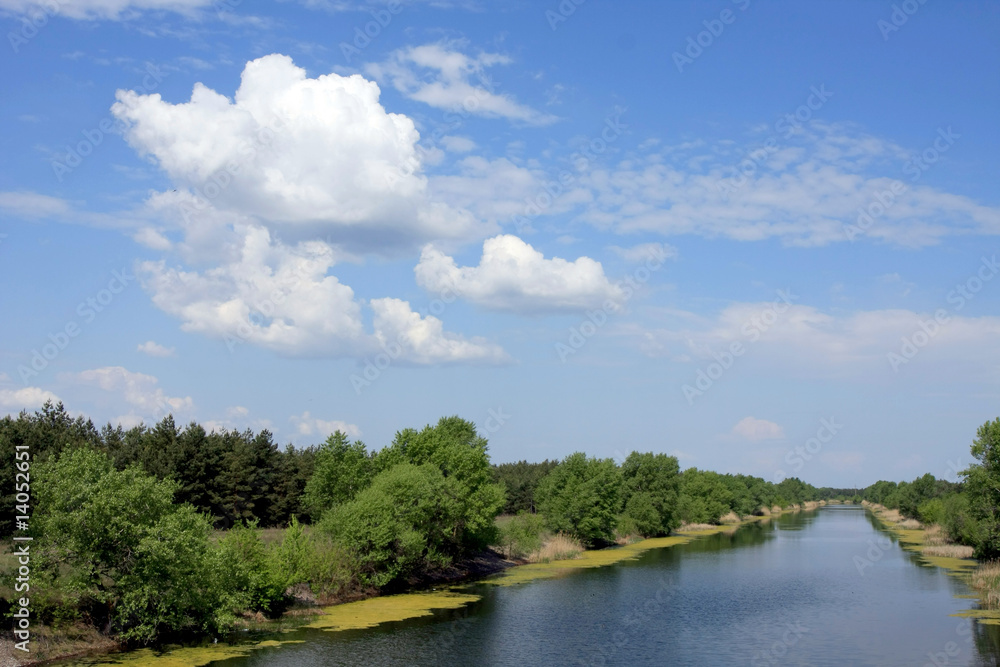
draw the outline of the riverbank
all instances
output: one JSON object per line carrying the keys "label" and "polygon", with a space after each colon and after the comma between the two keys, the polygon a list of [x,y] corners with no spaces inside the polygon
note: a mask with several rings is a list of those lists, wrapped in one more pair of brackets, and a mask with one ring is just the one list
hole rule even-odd
{"label": "riverbank", "polygon": [[[719,533],[733,532],[743,525],[768,520],[781,514],[814,509],[826,503],[822,501],[775,509],[759,516],[751,516],[718,525],[687,526],[667,537],[639,540],[622,546],[584,551],[574,558],[533,563],[522,560],[508,560],[493,552],[485,552],[438,572],[407,581],[408,592],[391,595],[372,594],[332,605],[300,603],[277,620],[244,619],[243,630],[273,636],[304,627],[333,631],[371,627],[382,623],[409,619],[431,614],[436,610],[462,607],[480,598],[455,588],[462,584],[480,581],[494,585],[509,586],[546,578],[561,576],[578,569],[602,567],[637,558],[647,551],[687,543],[697,538]],[[280,639],[232,644],[205,644],[198,646],[171,646],[159,651],[142,649],[113,654],[113,662],[102,663],[99,656],[121,648],[118,644],[96,633],[73,640],[47,628],[38,628],[47,642],[42,651],[35,650],[32,661],[0,660],[0,667],[11,665],[29,667],[69,658],[91,656],[94,665],[106,665],[197,667],[216,660],[246,655],[255,650],[279,646],[283,643]]]}
{"label": "riverbank", "polygon": [[979,608],[965,610],[955,616],[976,618],[981,623],[1000,626],[1000,562],[981,562],[973,558],[973,547],[955,544],[945,537],[940,526],[936,524],[926,526],[915,520],[902,517],[897,510],[890,510],[881,505],[865,501],[861,504],[881,523],[884,529],[896,537],[904,550],[918,554],[923,562],[943,569],[951,575],[961,578],[975,593],[974,597],[980,601]]}

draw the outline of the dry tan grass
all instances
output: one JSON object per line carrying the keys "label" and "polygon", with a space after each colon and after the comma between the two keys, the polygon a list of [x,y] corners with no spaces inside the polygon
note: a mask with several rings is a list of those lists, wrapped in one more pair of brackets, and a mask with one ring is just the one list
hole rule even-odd
{"label": "dry tan grass", "polygon": [[927,546],[921,550],[924,555],[932,556],[958,558],[971,558],[974,551],[972,547],[963,545],[951,544],[952,545]]}
{"label": "dry tan grass", "polygon": [[770,508],[765,506],[760,508],[760,512],[762,516],[770,516],[772,512]]}
{"label": "dry tan grass", "polygon": [[982,564],[973,572],[970,581],[970,585],[979,592],[982,601],[984,605],[990,608],[995,608],[1000,607],[1000,562],[996,561],[991,561]]}
{"label": "dry tan grass", "polygon": [[803,505],[803,509],[808,510],[812,510],[818,508],[820,505],[820,503],[815,501],[806,501]]}
{"label": "dry tan grass", "polygon": [[716,525],[700,523],[682,523],[678,530],[681,532],[689,532],[703,530],[713,530],[717,528]]}
{"label": "dry tan grass", "polygon": [[895,527],[902,529],[917,529],[921,528],[922,524],[918,521],[914,519],[907,519],[897,522]]}
{"label": "dry tan grass", "polygon": [[528,556],[529,562],[548,562],[554,560],[562,560],[574,558],[584,551],[583,545],[576,538],[561,533],[552,536],[544,542],[542,548]]}
{"label": "dry tan grass", "polygon": [[775,514],[779,514],[783,511],[781,507],[776,504],[771,507],[771,512]]}
{"label": "dry tan grass", "polygon": [[951,544],[951,542],[944,533],[942,527],[938,524],[934,524],[926,528],[924,536],[924,540],[923,544],[930,547],[937,546],[943,546]]}
{"label": "dry tan grass", "polygon": [[741,522],[740,516],[731,511],[719,518],[720,523],[725,524],[736,524]]}
{"label": "dry tan grass", "polygon": [[903,520],[901,513],[895,509],[892,510],[881,508],[881,506],[874,505],[873,507],[878,511],[882,519],[893,523],[897,523]]}

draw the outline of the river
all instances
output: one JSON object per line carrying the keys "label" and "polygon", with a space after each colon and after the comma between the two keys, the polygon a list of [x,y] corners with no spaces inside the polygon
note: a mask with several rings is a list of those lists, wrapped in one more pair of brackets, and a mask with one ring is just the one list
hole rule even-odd
{"label": "river", "polygon": [[[434,610],[430,615],[357,630],[301,629],[280,637],[294,642],[211,663],[213,667],[315,667],[335,665],[837,665],[1000,665],[1000,627],[953,615],[976,605],[963,581],[942,569],[923,564],[916,553],[905,551],[858,506],[828,506],[815,511],[789,514],[667,548],[647,550],[637,558],[604,567],[575,570],[553,577],[509,585],[478,582],[456,588],[471,600],[459,608]],[[169,663],[154,659],[144,664]]]}

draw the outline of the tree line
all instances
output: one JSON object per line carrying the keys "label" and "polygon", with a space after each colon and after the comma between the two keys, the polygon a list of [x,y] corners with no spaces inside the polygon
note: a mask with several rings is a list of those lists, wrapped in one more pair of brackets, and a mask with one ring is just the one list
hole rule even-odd
{"label": "tree line", "polygon": [[878,481],[857,493],[854,500],[880,504],[890,509],[896,509],[905,517],[927,524],[940,524],[952,541],[973,547],[975,557],[981,560],[1000,559],[1000,417],[979,427],[970,449],[975,462],[959,473],[960,483],[937,479],[930,472],[909,482]]}
{"label": "tree line", "polygon": [[[469,421],[449,416],[421,429],[403,429],[383,448],[374,451],[338,431],[317,446],[279,448],[268,431],[207,431],[195,422],[179,428],[170,416],[153,426],[96,428],[88,419],[71,417],[62,405],[46,404],[40,411],[0,418],[0,459],[13,471],[16,447],[27,444],[32,457],[32,530],[38,588],[32,602],[43,621],[50,623],[88,623],[125,642],[146,643],[181,634],[221,633],[251,614],[278,615],[298,594],[332,600],[403,588],[476,552],[504,544],[537,544],[544,532],[570,535],[592,548],[627,539],[665,535],[684,523],[718,523],[822,498],[826,492],[793,478],[774,484],[756,477],[680,468],[675,456],[634,452],[620,462],[575,453],[558,462],[491,464],[487,442]],[[15,506],[12,476],[1,478],[4,506]],[[11,535],[11,511],[3,513],[0,533]],[[499,526],[497,518],[502,512],[518,516]]]}

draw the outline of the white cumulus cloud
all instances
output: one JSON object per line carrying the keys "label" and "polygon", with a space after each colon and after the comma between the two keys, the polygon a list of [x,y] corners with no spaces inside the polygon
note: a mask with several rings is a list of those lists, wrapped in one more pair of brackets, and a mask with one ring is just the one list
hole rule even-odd
{"label": "white cumulus cloud", "polygon": [[36,387],[26,387],[19,389],[0,389],[0,410],[13,413],[22,410],[33,410],[41,407],[46,401],[50,401],[54,404],[59,402],[59,397],[52,392]]}
{"label": "white cumulus cloud", "polygon": [[236,259],[201,272],[168,267],[164,261],[142,263],[139,273],[156,306],[181,320],[182,329],[220,339],[232,348],[245,343],[260,346],[288,356],[359,357],[380,351],[388,344],[399,344],[398,360],[411,363],[500,362],[507,358],[500,348],[479,339],[470,340],[445,331],[439,319],[414,313],[406,302],[383,298],[370,301],[375,329],[369,334],[363,323],[363,304],[356,299],[353,290],[328,273],[335,263],[334,249],[320,241],[307,241],[291,247],[272,241],[268,231],[258,226],[244,229],[244,243]]}
{"label": "white cumulus cloud", "polygon": [[573,261],[558,258],[546,259],[543,254],[515,235],[502,235],[485,240],[479,266],[458,268],[454,259],[432,246],[425,247],[415,271],[417,282],[428,291],[439,292],[450,290],[487,309],[524,313],[576,310],[600,306],[609,300],[617,303],[623,299],[623,290],[609,281],[600,262],[587,257],[581,257]]}
{"label": "white cumulus cloud", "polygon": [[171,104],[158,95],[119,90],[111,112],[127,124],[126,139],[141,154],[151,157],[178,187],[194,194],[193,203],[185,203],[185,218],[211,217],[211,209],[235,213],[255,220],[291,238],[323,238],[368,249],[393,244],[400,247],[432,239],[476,237],[486,230],[470,213],[430,199],[417,146],[419,134],[407,116],[387,112],[379,101],[379,86],[359,75],[343,76],[333,73],[311,78],[286,55],[273,54],[248,62],[233,100],[198,82],[188,103]]}
{"label": "white cumulus cloud", "polygon": [[502,348],[479,337],[470,340],[444,331],[442,321],[430,315],[421,318],[418,313],[413,312],[408,302],[393,298],[371,300],[374,317],[375,336],[378,340],[382,349],[392,351],[394,342],[400,346],[403,360],[419,364],[454,363],[474,363],[495,364],[506,363],[510,359]]}
{"label": "white cumulus cloud", "polygon": [[753,442],[765,440],[785,438],[784,432],[781,426],[773,422],[748,416],[736,424],[732,429],[732,433]]}

